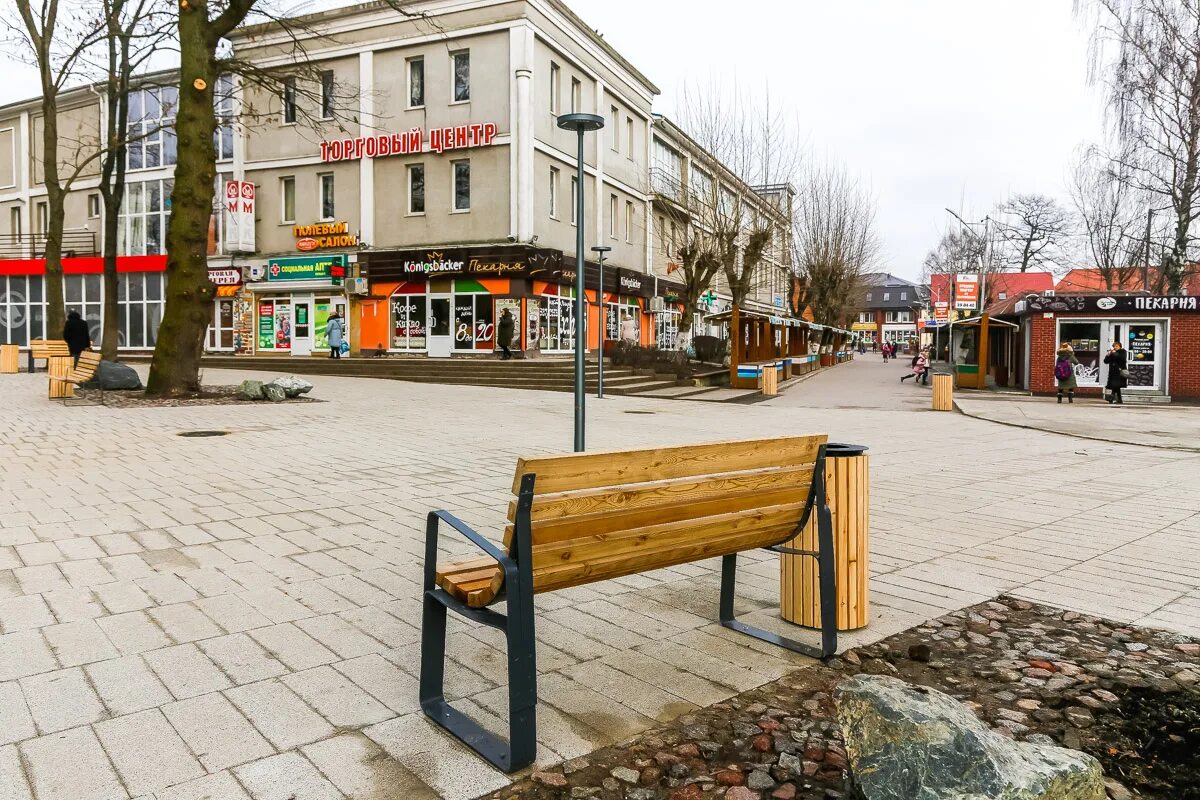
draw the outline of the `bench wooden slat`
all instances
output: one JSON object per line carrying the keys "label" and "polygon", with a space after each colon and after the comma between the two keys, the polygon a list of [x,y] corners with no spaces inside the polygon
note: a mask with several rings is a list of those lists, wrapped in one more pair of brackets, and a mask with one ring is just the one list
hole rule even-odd
{"label": "bench wooden slat", "polygon": [[79,360],[66,380],[74,384],[80,384],[88,382],[93,378],[102,359],[100,352],[90,351],[81,352]]}
{"label": "bench wooden slat", "polygon": [[52,356],[48,358],[48,395],[50,399],[63,399],[75,396],[74,387],[67,379],[72,369],[72,359],[70,355]]}
{"label": "bench wooden slat", "polygon": [[519,459],[512,489],[514,494],[519,492],[521,478],[528,473],[537,474],[536,491],[540,494],[757,469],[803,465],[815,461],[819,446],[826,442],[825,435],[711,443],[632,451],[617,451]]}
{"label": "bench wooden slat", "polygon": [[449,564],[437,571],[436,582],[445,590],[453,596],[472,607],[479,608],[486,606],[496,597],[503,583],[504,575],[499,565],[491,558],[484,557]]}
{"label": "bench wooden slat", "polygon": [[[802,488],[806,493],[811,482],[813,464],[798,467],[769,468],[744,472],[720,474],[707,477],[681,479],[614,488],[591,489],[536,495],[531,510],[531,520],[536,523],[606,512],[616,512],[724,498],[738,493],[769,490],[792,486]],[[509,503],[508,520],[515,523],[517,504],[513,501]]]}
{"label": "bench wooden slat", "polygon": [[33,358],[38,359],[47,359],[51,357],[66,356],[70,355],[69,349],[65,341],[59,340],[30,340],[30,351]]}

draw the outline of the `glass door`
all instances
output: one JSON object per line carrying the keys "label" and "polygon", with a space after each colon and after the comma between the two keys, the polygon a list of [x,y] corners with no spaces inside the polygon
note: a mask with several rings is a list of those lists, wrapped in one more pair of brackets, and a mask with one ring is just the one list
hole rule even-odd
{"label": "glass door", "polygon": [[207,346],[210,351],[227,351],[233,349],[234,329],[234,301],[230,299],[217,299],[215,303],[213,321],[208,332]]}
{"label": "glass door", "polygon": [[313,308],[312,299],[308,297],[296,297],[293,302],[293,329],[291,351],[292,356],[311,356],[313,349],[313,321],[311,316]]}
{"label": "glass door", "polygon": [[455,340],[453,328],[453,299],[451,295],[428,295],[427,331],[428,329],[427,344],[428,355],[432,357],[449,357],[454,349]]}
{"label": "glass door", "polygon": [[1121,342],[1128,354],[1128,389],[1156,392],[1163,390],[1164,354],[1162,342],[1162,323],[1121,322],[1112,324],[1112,340]]}

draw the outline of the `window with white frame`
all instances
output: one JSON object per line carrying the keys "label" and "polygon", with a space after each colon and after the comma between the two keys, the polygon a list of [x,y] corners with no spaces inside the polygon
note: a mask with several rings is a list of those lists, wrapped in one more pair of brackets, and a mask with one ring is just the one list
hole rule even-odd
{"label": "window with white frame", "polygon": [[627,117],[625,129],[626,137],[626,155],[632,158],[634,153],[635,134],[634,121],[631,117]]}
{"label": "window with white frame", "polygon": [[471,207],[471,168],[469,159],[451,161],[452,175],[453,207],[454,212],[462,212],[469,211]]}
{"label": "window with white frame", "polygon": [[214,147],[218,161],[233,160],[234,109],[233,80],[231,75],[226,74],[218,77],[214,91],[214,108],[217,124],[214,134]]}
{"label": "window with white frame", "polygon": [[89,218],[99,218],[101,214],[101,196],[97,193],[90,193],[87,197],[87,214]]}
{"label": "window with white frame", "polygon": [[284,78],[282,99],[283,111],[283,120],[284,124],[294,124],[297,120],[297,109],[296,78],[292,76]]}
{"label": "window with white frame", "polygon": [[572,175],[571,182],[571,206],[570,217],[572,225],[578,224],[578,203],[579,191],[578,178]]}
{"label": "window with white frame", "polygon": [[608,124],[608,136],[610,149],[615,152],[619,151],[619,132],[620,110],[617,106],[610,106],[610,120]]}
{"label": "window with white frame", "polygon": [[554,115],[558,116],[560,108],[561,78],[561,69],[558,64],[551,62],[550,69],[550,112]]}
{"label": "window with white frame", "polygon": [[576,78],[572,78],[571,83],[570,108],[571,113],[579,113],[582,109],[582,83]]}
{"label": "window with white frame", "polygon": [[95,343],[100,342],[103,327],[102,320],[102,276],[98,274],[75,274],[63,276],[63,286],[66,312],[78,311],[88,326],[91,340]]}
{"label": "window with white frame", "polygon": [[690,192],[693,197],[698,199],[702,203],[710,203],[711,199],[713,183],[712,177],[701,169],[693,165],[690,171]]}
{"label": "window with white frame", "polygon": [[633,233],[635,221],[635,207],[633,201],[627,200],[625,206],[625,239],[627,243],[632,243],[633,239]]}
{"label": "window with white frame", "polygon": [[146,348],[155,346],[165,304],[164,285],[164,273],[123,273],[118,276],[119,347]]}
{"label": "window with white frame", "polygon": [[652,192],[677,200],[682,200],[682,182],[683,162],[681,154],[657,138],[653,142],[652,165]]}
{"label": "window with white frame", "polygon": [[609,203],[609,234],[610,238],[614,239],[618,238],[618,198],[616,194],[610,194]]}
{"label": "window with white frame", "polygon": [[330,119],[334,116],[335,100],[335,79],[334,72],[330,70],[325,70],[320,73],[321,89],[321,95],[320,99],[321,105],[320,110],[322,119]]}
{"label": "window with white frame", "polygon": [[281,204],[281,223],[286,224],[294,223],[296,218],[296,204],[295,181],[294,175],[280,178]]}
{"label": "window with white frame", "polygon": [[468,50],[463,50],[451,54],[452,76],[452,102],[465,102],[470,100],[470,55]]}
{"label": "window with white frame", "polygon": [[47,201],[41,201],[36,204],[37,226],[37,231],[43,235],[48,234],[48,224],[49,218]]}
{"label": "window with white frame", "polygon": [[176,164],[177,144],[173,125],[178,103],[177,87],[165,86],[139,89],[131,91],[128,96],[128,110],[126,166],[129,171],[157,168]]}
{"label": "window with white frame", "polygon": [[335,216],[335,188],[334,175],[331,173],[323,173],[318,176],[320,195],[320,219],[323,221],[333,220]]}
{"label": "window with white frame", "polygon": [[213,236],[208,251],[209,256],[224,253],[225,225],[224,190],[226,182],[232,179],[232,173],[217,173],[214,182],[213,205],[210,220],[210,227],[213,232]]}
{"label": "window with white frame", "polygon": [[159,255],[166,252],[165,245],[167,225],[171,210],[172,179],[127,183],[125,198],[118,215],[118,252],[123,255]]}
{"label": "window with white frame", "polygon": [[423,56],[407,59],[408,103],[408,108],[422,108],[425,104],[425,81],[424,60]]}
{"label": "window with white frame", "polygon": [[7,344],[26,345],[32,340],[46,338],[46,305],[44,293],[44,276],[0,276],[0,340]]}
{"label": "window with white frame", "polygon": [[555,167],[550,167],[549,202],[550,218],[558,218],[558,188],[560,176],[560,170]]}
{"label": "window with white frame", "polygon": [[425,164],[412,164],[407,167],[408,183],[408,213],[414,215],[420,215],[425,213]]}
{"label": "window with white frame", "polygon": [[882,296],[882,300],[886,302],[890,300],[890,292],[884,292]]}
{"label": "window with white frame", "polygon": [[13,206],[10,210],[10,232],[13,237],[21,238],[23,232],[22,225],[22,215],[20,206]]}

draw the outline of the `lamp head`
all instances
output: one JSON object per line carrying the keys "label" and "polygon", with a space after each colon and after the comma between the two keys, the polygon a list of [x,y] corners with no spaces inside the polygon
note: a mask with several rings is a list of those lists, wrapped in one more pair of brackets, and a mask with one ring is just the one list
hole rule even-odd
{"label": "lamp head", "polygon": [[604,127],[604,118],[598,115],[583,113],[572,113],[558,116],[557,122],[558,128],[579,132],[585,132],[598,130]]}

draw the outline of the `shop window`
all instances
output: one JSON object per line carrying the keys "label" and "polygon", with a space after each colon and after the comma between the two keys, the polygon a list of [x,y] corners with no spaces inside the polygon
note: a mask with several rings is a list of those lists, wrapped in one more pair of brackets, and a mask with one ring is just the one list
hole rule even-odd
{"label": "shop window", "polygon": [[290,298],[259,298],[257,305],[257,349],[268,351],[285,351],[291,349],[292,323],[292,309]]}
{"label": "shop window", "polygon": [[425,214],[425,164],[413,164],[408,166],[408,214]]}
{"label": "shop window", "polygon": [[425,80],[424,61],[423,57],[407,59],[408,99],[408,108],[422,108],[425,104]]}
{"label": "shop window", "polygon": [[456,280],[454,286],[453,314],[454,320],[453,326],[454,350],[493,350],[495,332],[493,298],[480,283],[470,280]]}
{"label": "shop window", "polygon": [[321,90],[321,119],[332,119],[334,115],[335,93],[335,87],[334,72],[329,70],[320,72]]}
{"label": "shop window", "polygon": [[470,160],[460,160],[451,162],[453,180],[454,212],[468,212],[471,207],[471,167]]}
{"label": "shop window", "polygon": [[681,312],[675,311],[655,313],[655,341],[658,348],[666,350],[677,350],[679,339],[679,329],[682,316]]}
{"label": "shop window", "polygon": [[608,341],[627,341],[635,343],[640,342],[640,327],[641,309],[636,300],[630,299],[616,302],[610,302],[606,304],[605,336]]}
{"label": "shop window", "polygon": [[173,191],[173,179],[127,183],[125,200],[120,206],[118,221],[118,252],[123,255],[157,255],[165,253],[165,237],[171,210],[171,195]]}
{"label": "shop window", "polygon": [[102,330],[102,276],[98,274],[88,274],[84,275],[63,275],[65,304],[67,312],[77,311],[87,323],[92,341],[100,342]]}
{"label": "shop window", "polygon": [[574,352],[575,314],[573,292],[565,287],[561,287],[562,295],[544,295],[538,298],[540,327],[538,334],[541,350],[545,352]]}
{"label": "shop window", "polygon": [[283,122],[286,124],[292,124],[296,122],[297,118],[296,92],[296,77],[288,77],[284,79],[282,103],[283,107]]}
{"label": "shop window", "polygon": [[295,222],[296,216],[296,211],[295,178],[291,176],[280,178],[281,198],[281,223],[286,224],[291,224]]}
{"label": "shop window", "polygon": [[[1102,348],[1101,322],[1067,322],[1059,321],[1059,329],[1058,344],[1066,343],[1071,346],[1079,363],[1075,368],[1076,377],[1079,385],[1095,386],[1100,384],[1100,376],[1102,357],[1107,348]],[[1046,368],[1053,369],[1053,363]]]}
{"label": "shop window", "polygon": [[142,348],[154,347],[165,304],[164,293],[164,273],[125,273],[118,276],[118,313],[119,347]]}
{"label": "shop window", "polygon": [[470,56],[468,50],[451,53],[453,84],[453,91],[452,98],[453,102],[465,102],[470,100]]}
{"label": "shop window", "polygon": [[335,210],[334,175],[331,173],[325,173],[318,176],[320,191],[320,198],[321,220],[326,221],[333,220],[335,216]]}
{"label": "shop window", "polygon": [[427,308],[424,282],[401,285],[391,297],[390,311],[392,338],[390,349],[404,351],[425,351],[427,344]]}
{"label": "shop window", "polygon": [[9,344],[27,345],[31,339],[45,339],[46,305],[44,295],[44,277],[40,276],[0,276],[0,339]]}

